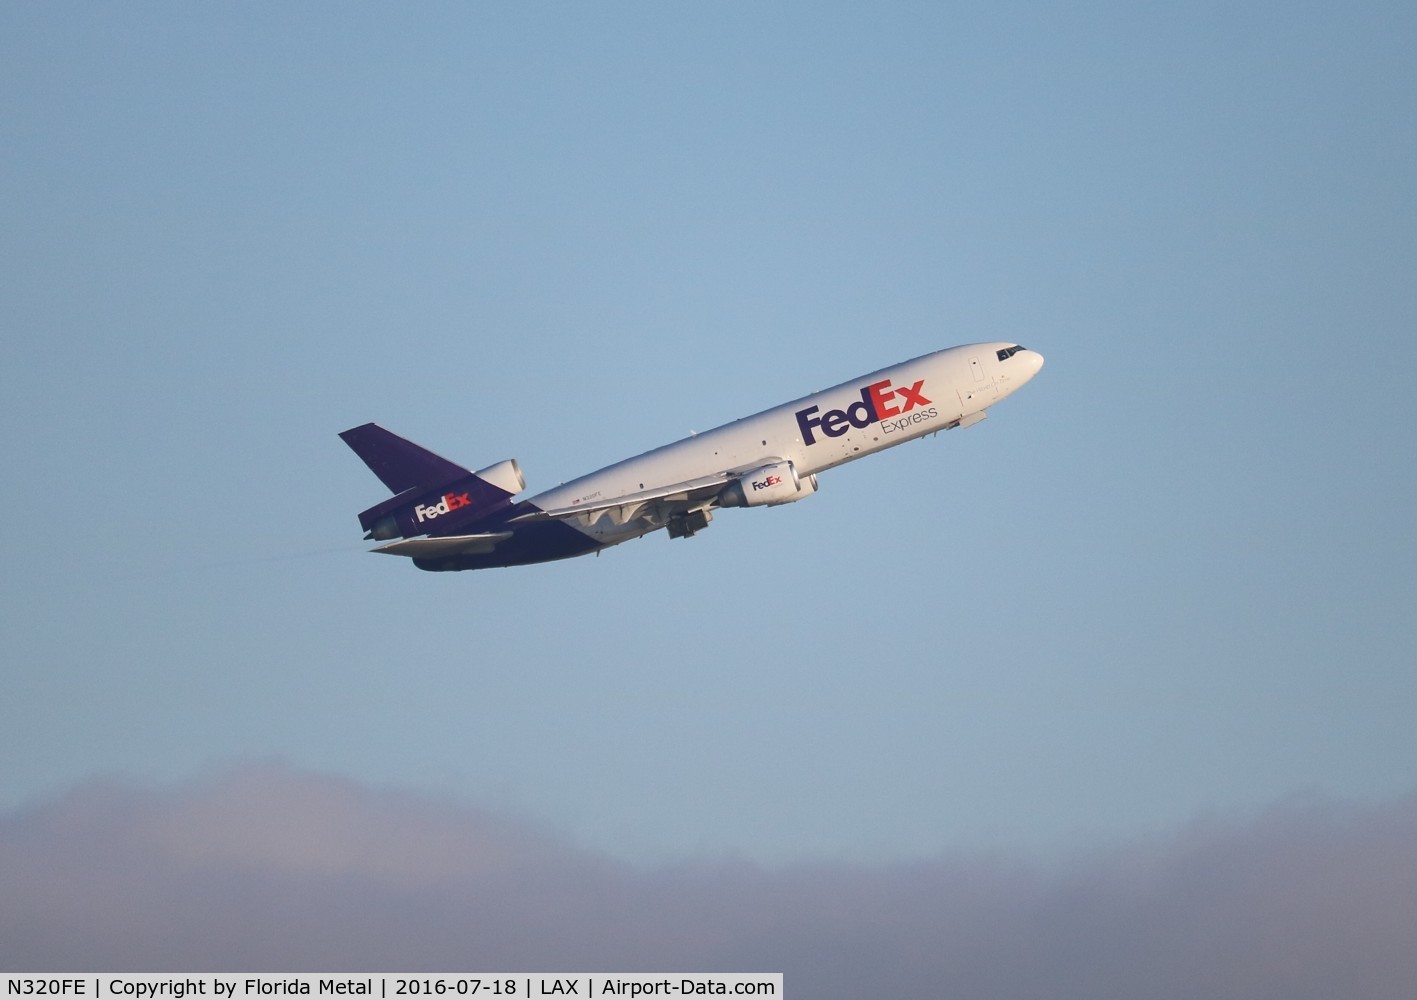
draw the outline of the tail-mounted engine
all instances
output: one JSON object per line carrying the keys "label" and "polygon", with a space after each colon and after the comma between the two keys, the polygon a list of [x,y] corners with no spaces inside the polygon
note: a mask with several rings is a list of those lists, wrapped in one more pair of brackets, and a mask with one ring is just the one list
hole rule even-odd
{"label": "tail-mounted engine", "polygon": [[509,459],[475,472],[477,477],[503,490],[509,494],[514,495],[524,490],[526,481],[518,462],[514,459]]}
{"label": "tail-mounted engine", "polygon": [[791,460],[758,467],[734,481],[719,494],[717,500],[720,507],[747,507],[784,504],[797,501],[817,491],[817,480],[815,474],[800,478]]}

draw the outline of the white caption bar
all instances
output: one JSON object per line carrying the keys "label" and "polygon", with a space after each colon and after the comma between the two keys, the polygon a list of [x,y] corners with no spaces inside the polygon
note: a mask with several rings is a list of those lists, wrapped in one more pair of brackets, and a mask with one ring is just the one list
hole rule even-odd
{"label": "white caption bar", "polygon": [[87,1000],[183,1000],[194,997],[250,1000],[291,996],[377,998],[384,1000],[472,997],[509,997],[531,1000],[543,998],[744,996],[780,998],[784,995],[782,973],[601,973],[557,974],[499,973],[420,975],[410,974],[92,974],[74,975],[5,973],[3,999],[13,997],[83,998]]}

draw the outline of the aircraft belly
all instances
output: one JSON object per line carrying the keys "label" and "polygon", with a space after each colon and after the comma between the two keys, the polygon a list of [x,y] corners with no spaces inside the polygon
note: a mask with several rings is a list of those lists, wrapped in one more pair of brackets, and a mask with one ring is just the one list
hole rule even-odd
{"label": "aircraft belly", "polygon": [[603,543],[568,525],[558,521],[546,521],[518,526],[509,539],[498,544],[495,550],[488,553],[451,556],[445,559],[415,559],[415,565],[422,569],[437,570],[462,570],[523,565],[552,561],[582,555],[603,547]]}

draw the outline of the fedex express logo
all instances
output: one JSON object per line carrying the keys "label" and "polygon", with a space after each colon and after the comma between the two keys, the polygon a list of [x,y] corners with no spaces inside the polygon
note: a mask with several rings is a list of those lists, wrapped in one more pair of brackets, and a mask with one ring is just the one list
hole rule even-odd
{"label": "fedex express logo", "polygon": [[417,505],[414,510],[417,519],[420,523],[471,505],[468,493],[455,494],[451,493],[444,495],[438,503],[431,505]]}
{"label": "fedex express logo", "polygon": [[773,475],[768,475],[762,480],[755,480],[751,482],[751,487],[755,492],[764,489],[766,489],[779,484],[783,481],[781,476]]}
{"label": "fedex express logo", "polygon": [[[811,406],[795,413],[805,445],[817,443],[814,431],[819,430],[828,437],[834,438],[845,434],[850,427],[863,428],[875,423],[910,412],[916,408],[929,406],[932,401],[923,395],[924,380],[917,381],[910,387],[893,387],[889,379],[868,385],[861,390],[861,399],[842,410],[830,410],[817,417],[819,406]],[[935,415],[932,410],[912,415],[912,421]]]}

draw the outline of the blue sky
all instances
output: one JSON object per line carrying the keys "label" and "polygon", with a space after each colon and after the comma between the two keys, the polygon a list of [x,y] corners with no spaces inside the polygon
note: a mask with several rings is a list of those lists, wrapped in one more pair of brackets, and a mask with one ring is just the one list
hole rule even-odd
{"label": "blue sky", "polygon": [[[108,773],[136,782],[181,783],[256,759],[504,812],[630,864],[733,855],[759,862],[896,863],[961,849],[1047,856],[1174,828],[1202,814],[1248,815],[1297,792],[1379,804],[1417,789],[1413,396],[1417,191],[1412,8],[1393,4],[739,5],[27,5],[0,6],[0,338],[7,534],[0,590],[7,665],[0,680],[0,807],[22,811]],[[926,351],[978,340],[1018,340],[1048,357],[1042,375],[982,424],[830,472],[809,504],[727,513],[692,541],[653,536],[595,558],[507,571],[435,575],[365,552],[355,518],[383,489],[335,435],[371,419],[474,468],[516,456],[535,491],[682,436]]]}

